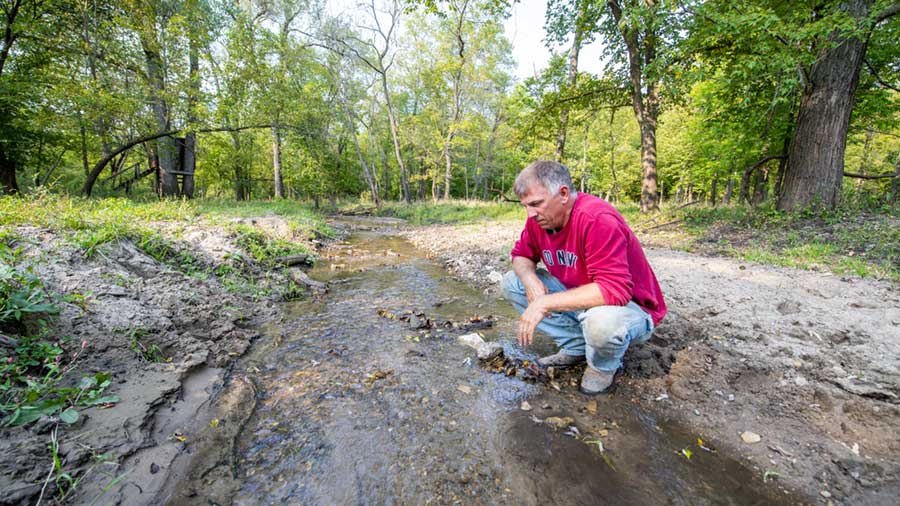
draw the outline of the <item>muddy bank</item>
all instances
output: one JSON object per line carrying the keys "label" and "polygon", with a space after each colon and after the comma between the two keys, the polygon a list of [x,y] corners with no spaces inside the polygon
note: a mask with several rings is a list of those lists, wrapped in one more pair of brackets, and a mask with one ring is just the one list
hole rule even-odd
{"label": "muddy bank", "polygon": [[[900,294],[890,283],[764,266],[724,258],[706,257],[657,248],[647,250],[671,310],[651,342],[626,354],[625,372],[615,396],[632,400],[663,419],[684,425],[723,452],[741,456],[768,483],[780,483],[820,504],[873,505],[892,504],[900,490]],[[403,235],[446,265],[457,276],[496,295],[498,276],[508,270],[508,251],[521,230],[519,222],[472,225],[423,227],[407,230]],[[749,432],[759,436],[760,442],[746,443],[740,435]]]}
{"label": "muddy bank", "polygon": [[[213,473],[232,445],[234,435],[253,406],[252,386],[229,376],[234,360],[246,353],[263,323],[278,317],[277,304],[287,287],[297,292],[297,285],[280,272],[273,272],[241,255],[232,235],[223,227],[208,222],[157,224],[176,249],[175,256],[192,259],[190,270],[180,269],[178,262],[160,262],[126,240],[104,246],[90,260],[70,241],[66,233],[27,227],[13,229],[19,245],[49,292],[70,297],[57,301],[62,313],[49,319],[48,336],[64,340],[66,372],[61,388],[73,386],[83,377],[100,373],[112,375],[104,394],[119,397],[117,402],[79,409],[80,418],[74,425],[60,424],[58,417],[46,417],[23,427],[0,428],[0,504],[34,504],[40,496],[43,504],[53,504],[63,497],[68,504],[159,504],[162,496],[188,473],[190,454],[205,454],[204,473]],[[49,444],[53,436],[59,441],[59,468],[54,468]],[[256,226],[288,229],[276,216]],[[225,287],[224,281],[256,286],[256,295],[240,286]],[[216,276],[223,266],[235,276],[227,278]]]}

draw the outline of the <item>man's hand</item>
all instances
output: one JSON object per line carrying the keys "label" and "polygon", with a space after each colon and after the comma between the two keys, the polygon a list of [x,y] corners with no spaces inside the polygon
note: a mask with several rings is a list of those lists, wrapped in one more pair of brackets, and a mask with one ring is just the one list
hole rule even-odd
{"label": "man's hand", "polygon": [[518,328],[518,341],[521,347],[530,345],[533,341],[534,332],[537,325],[546,317],[550,315],[549,311],[545,309],[544,300],[545,294],[540,294],[532,300],[529,298],[530,303],[520,317]]}

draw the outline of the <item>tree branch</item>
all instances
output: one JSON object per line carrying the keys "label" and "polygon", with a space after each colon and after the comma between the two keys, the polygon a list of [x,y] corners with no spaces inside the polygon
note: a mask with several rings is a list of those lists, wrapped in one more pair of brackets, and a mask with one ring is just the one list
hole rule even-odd
{"label": "tree branch", "polygon": [[862,179],[884,179],[895,178],[900,177],[898,174],[871,175],[867,175],[855,173],[844,172],[842,176],[847,177]]}
{"label": "tree branch", "polygon": [[900,14],[900,4],[895,4],[888,7],[883,10],[875,16],[873,25],[876,25],[889,18],[895,15]]}
{"label": "tree branch", "polygon": [[[187,129],[183,128],[150,134],[136,138],[126,142],[99,160],[94,166],[88,175],[82,190],[85,196],[90,196],[94,185],[98,176],[110,161],[120,154],[132,148],[137,145],[164,137],[171,136]],[[235,132],[249,129],[266,128],[272,128],[271,124],[264,125],[254,125],[239,127],[219,127],[194,130],[197,133],[228,132]]]}
{"label": "tree branch", "polygon": [[878,83],[885,87],[894,91],[900,93],[900,88],[897,87],[888,83],[881,78],[879,74],[874,68],[867,58],[863,58],[865,63],[870,72]]}

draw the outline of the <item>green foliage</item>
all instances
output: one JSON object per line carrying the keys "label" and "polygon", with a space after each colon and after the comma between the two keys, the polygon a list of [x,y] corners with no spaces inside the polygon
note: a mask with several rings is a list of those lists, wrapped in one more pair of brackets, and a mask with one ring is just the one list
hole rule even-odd
{"label": "green foliage", "polygon": [[478,201],[442,201],[438,203],[415,203],[411,205],[400,203],[387,203],[376,211],[380,215],[398,217],[417,225],[441,223],[471,223],[483,220],[524,220],[524,212],[519,204],[513,203],[486,203]]}
{"label": "green foliage", "polygon": [[114,328],[114,331],[123,332],[128,341],[130,350],[142,360],[146,362],[157,363],[167,362],[169,360],[163,355],[162,351],[156,343],[146,344],[146,338],[149,334],[149,330],[138,327],[123,330]]}
{"label": "green foliage", "polygon": [[27,314],[57,314],[58,310],[52,302],[43,287],[41,280],[35,275],[31,266],[24,267],[20,265],[22,250],[18,248],[15,249],[0,241],[0,329],[6,322],[19,322]]}
{"label": "green foliage", "polygon": [[307,248],[299,244],[279,238],[273,237],[259,229],[249,225],[238,224],[230,227],[236,238],[236,244],[258,262],[268,265],[274,265],[276,259],[285,256],[310,253]]}
{"label": "green foliage", "polygon": [[[2,423],[7,426],[18,426],[30,423],[44,416],[52,416],[60,414],[60,420],[66,423],[74,423],[79,419],[76,408],[115,403],[119,401],[118,397],[104,394],[105,389],[111,385],[111,374],[97,372],[94,376],[83,376],[75,387],[57,387],[66,371],[61,368],[57,359],[61,354],[61,350],[53,350],[45,356],[40,366],[27,366],[19,363],[19,356],[29,356],[34,358],[34,351],[27,348],[36,348],[36,343],[27,341],[18,348],[14,363],[16,367],[11,373],[4,369],[3,402],[0,406],[0,413],[7,415]],[[32,375],[23,376],[20,371],[35,370],[35,367],[41,367],[38,371],[43,372],[43,376],[36,380]],[[48,362],[52,356],[54,362]],[[11,385],[6,386],[7,379]]]}

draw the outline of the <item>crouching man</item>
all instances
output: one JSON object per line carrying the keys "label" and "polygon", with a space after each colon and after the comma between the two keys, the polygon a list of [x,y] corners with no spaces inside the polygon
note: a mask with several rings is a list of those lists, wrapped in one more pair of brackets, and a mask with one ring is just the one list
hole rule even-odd
{"label": "crouching man", "polygon": [[[579,386],[584,393],[595,394],[609,390],[629,344],[647,341],[667,312],[659,285],[639,242],[622,217],[612,205],[598,197],[573,191],[570,173],[564,165],[551,161],[537,161],[521,171],[515,181],[514,190],[528,213],[525,227],[511,252],[513,271],[507,273],[502,282],[503,294],[521,314],[518,324],[518,340],[521,346],[531,345],[535,329],[540,330],[552,338],[560,349],[558,353],[539,359],[542,366],[570,366],[588,361]],[[543,263],[547,270],[536,268],[539,261]]]}

